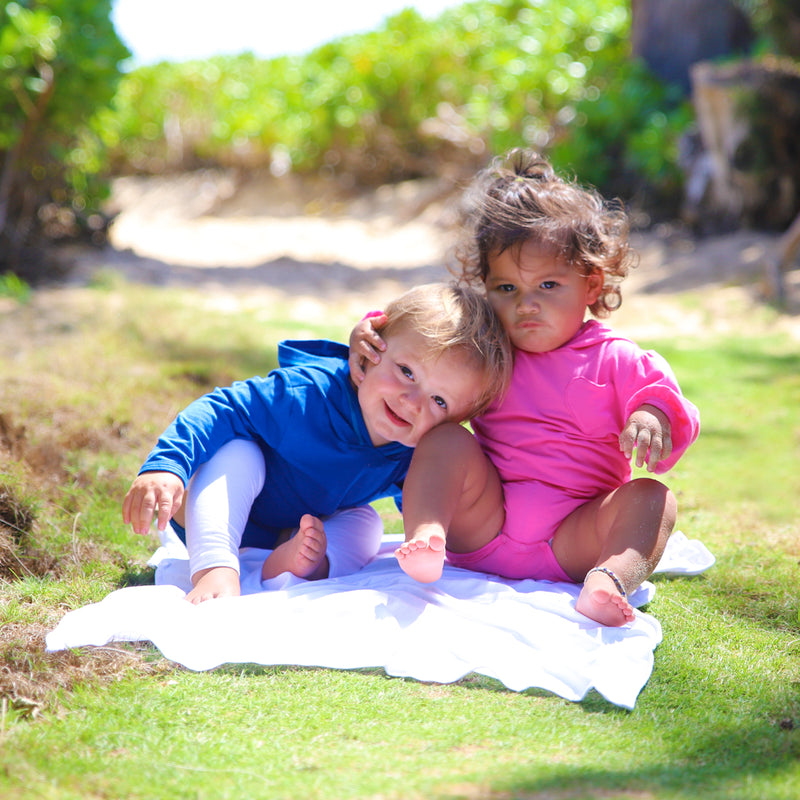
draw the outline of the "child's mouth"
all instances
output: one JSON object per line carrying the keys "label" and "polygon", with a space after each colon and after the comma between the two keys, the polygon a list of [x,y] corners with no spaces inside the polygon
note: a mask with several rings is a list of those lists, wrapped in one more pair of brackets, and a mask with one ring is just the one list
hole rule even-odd
{"label": "child's mouth", "polygon": [[410,422],[409,422],[395,413],[389,406],[386,402],[384,402],[385,408],[386,413],[388,417],[395,425],[407,427],[410,426]]}

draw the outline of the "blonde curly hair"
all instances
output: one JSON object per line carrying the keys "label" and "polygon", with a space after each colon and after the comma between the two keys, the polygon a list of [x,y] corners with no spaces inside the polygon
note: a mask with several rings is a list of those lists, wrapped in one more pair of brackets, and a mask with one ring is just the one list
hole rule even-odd
{"label": "blonde curly hair", "polygon": [[535,152],[517,149],[493,161],[489,167],[479,173],[465,197],[465,225],[467,232],[465,243],[457,251],[461,281],[476,285],[484,284],[489,271],[489,261],[493,256],[530,241],[553,251],[553,256],[576,268],[584,275],[602,273],[604,280],[602,293],[588,309],[595,317],[604,317],[620,306],[622,300],[619,285],[637,261],[628,241],[629,227],[627,215],[620,201],[606,201],[599,193],[557,175],[548,161]]}

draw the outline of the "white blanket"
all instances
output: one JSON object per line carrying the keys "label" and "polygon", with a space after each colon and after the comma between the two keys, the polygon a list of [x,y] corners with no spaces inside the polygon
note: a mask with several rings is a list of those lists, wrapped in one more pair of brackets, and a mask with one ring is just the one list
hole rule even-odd
{"label": "white blanket", "polygon": [[[192,605],[183,599],[190,586],[186,550],[174,535],[167,538],[150,563],[156,566],[156,585],[115,590],[102,601],[67,613],[47,638],[48,651],[119,641],[151,641],[167,658],[194,670],[208,670],[225,663],[285,664],[339,668],[382,667],[387,674],[450,684],[472,672],[493,677],[515,692],[536,686],[577,702],[593,687],[613,704],[631,709],[652,671],[653,651],[662,639],[661,625],[650,615],[637,610],[635,621],[619,629],[597,625],[573,609],[580,587],[561,583],[507,580],[446,566],[442,578],[434,584],[419,584],[404,574],[391,554],[400,539],[388,536],[378,558],[354,575],[308,583],[287,574],[261,585],[258,574],[267,551],[242,550],[242,596]],[[695,575],[711,566],[715,559],[701,543],[673,533],[658,571]],[[654,585],[647,582],[629,598],[636,607],[646,604],[654,595]]]}

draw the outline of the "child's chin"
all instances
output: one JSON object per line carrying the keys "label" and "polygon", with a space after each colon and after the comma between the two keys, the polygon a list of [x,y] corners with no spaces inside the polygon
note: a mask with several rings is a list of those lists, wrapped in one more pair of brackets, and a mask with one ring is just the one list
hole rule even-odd
{"label": "child's chin", "polygon": [[414,448],[418,443],[420,436],[413,435],[409,431],[406,435],[399,434],[395,437],[394,441],[405,446]]}

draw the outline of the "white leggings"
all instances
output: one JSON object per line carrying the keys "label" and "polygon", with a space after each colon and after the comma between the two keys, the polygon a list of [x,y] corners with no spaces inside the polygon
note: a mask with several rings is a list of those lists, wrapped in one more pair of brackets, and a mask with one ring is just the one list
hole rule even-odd
{"label": "white leggings", "polygon": [[[266,472],[263,454],[253,441],[235,439],[222,446],[213,457],[196,471],[188,486],[186,508],[186,542],[190,563],[190,574],[212,567],[227,566],[239,571],[239,547],[253,502],[263,488]],[[329,577],[351,574],[365,565],[377,554],[383,534],[382,519],[370,505],[343,510],[323,519],[327,542],[327,555],[329,563]]]}

